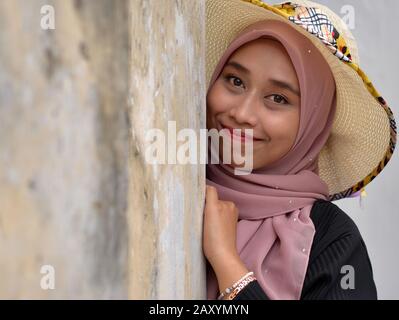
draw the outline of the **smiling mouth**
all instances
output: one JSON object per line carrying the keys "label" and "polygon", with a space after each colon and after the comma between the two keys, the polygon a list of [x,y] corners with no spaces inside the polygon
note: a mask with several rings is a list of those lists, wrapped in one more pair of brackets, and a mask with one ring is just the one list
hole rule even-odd
{"label": "smiling mouth", "polygon": [[[254,142],[258,141],[262,141],[264,139],[259,139],[247,134],[245,134],[245,130],[243,130],[235,129],[239,132],[235,133],[234,134],[233,128],[224,126],[225,125],[221,125],[222,129],[228,129],[229,134],[230,132],[230,137],[231,139],[243,142],[252,140]],[[238,134],[241,133],[241,135]]]}

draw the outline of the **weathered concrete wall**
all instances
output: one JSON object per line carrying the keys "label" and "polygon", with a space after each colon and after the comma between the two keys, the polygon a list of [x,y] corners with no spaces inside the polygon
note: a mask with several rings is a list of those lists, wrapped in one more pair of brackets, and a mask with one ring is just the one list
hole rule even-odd
{"label": "weathered concrete wall", "polygon": [[[128,110],[127,106],[129,53],[128,42],[128,2],[124,1],[13,1],[1,0],[0,5],[0,238],[0,296],[4,298],[110,298],[127,297],[127,230]],[[42,30],[40,26],[40,7],[45,4],[53,5],[56,13],[56,30]],[[42,290],[40,286],[40,267],[47,264],[55,267],[55,290]]]}
{"label": "weathered concrete wall", "polygon": [[[142,148],[144,131],[151,127],[167,128],[166,120],[175,120],[180,127],[197,128],[204,125],[201,112],[203,97],[202,63],[203,1],[176,1],[138,0],[67,0],[0,0],[0,298],[180,298],[203,297],[205,288],[201,244],[202,211],[200,207],[204,177],[203,166],[153,166],[144,163]],[[55,8],[56,30],[42,30],[40,26],[40,7],[48,4]],[[55,290],[43,290],[40,286],[42,265],[52,265],[55,269]]]}
{"label": "weathered concrete wall", "polygon": [[145,162],[145,134],[149,128],[158,128],[167,134],[169,121],[176,121],[176,129],[191,128],[196,129],[205,128],[205,81],[204,77],[205,39],[205,1],[168,0],[161,3],[157,1],[134,1],[131,10],[132,49],[131,54],[132,66],[130,96],[132,127],[132,149],[130,161],[129,215],[131,230],[130,245],[129,293],[132,298],[166,299],[205,298],[204,262],[202,252],[202,232],[203,192],[205,185],[205,167],[200,165],[187,165],[175,164],[152,166]]}

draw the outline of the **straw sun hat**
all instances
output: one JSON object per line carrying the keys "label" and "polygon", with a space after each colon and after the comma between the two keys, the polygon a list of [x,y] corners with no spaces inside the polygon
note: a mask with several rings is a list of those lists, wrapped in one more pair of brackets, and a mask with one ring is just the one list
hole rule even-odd
{"label": "straw sun hat", "polygon": [[361,190],[381,172],[392,156],[396,143],[396,124],[392,111],[359,66],[359,62],[356,41],[346,25],[336,14],[326,7],[311,1],[299,0],[272,5],[256,0],[206,0],[206,79],[208,86],[214,70],[227,47],[242,30],[255,22],[273,19],[283,21],[310,39],[323,55],[331,69],[336,83],[337,105],[336,113],[330,137],[320,153],[318,161],[319,175],[329,187],[329,201],[341,199]]}

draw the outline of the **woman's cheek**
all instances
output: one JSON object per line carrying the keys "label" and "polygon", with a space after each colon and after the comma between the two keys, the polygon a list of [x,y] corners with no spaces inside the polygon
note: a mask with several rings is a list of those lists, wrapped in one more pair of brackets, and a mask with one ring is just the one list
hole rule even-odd
{"label": "woman's cheek", "polygon": [[281,140],[292,140],[296,136],[298,124],[298,120],[296,115],[297,114],[293,113],[292,114],[288,114],[284,116],[276,117],[275,121],[271,125],[271,126],[274,130],[275,135],[279,137],[280,137]]}
{"label": "woman's cheek", "polygon": [[218,83],[216,83],[212,89],[209,95],[209,102],[212,106],[212,110],[215,114],[223,112],[228,111],[229,107],[231,104],[231,100],[235,98],[231,96],[231,95],[222,84]]}

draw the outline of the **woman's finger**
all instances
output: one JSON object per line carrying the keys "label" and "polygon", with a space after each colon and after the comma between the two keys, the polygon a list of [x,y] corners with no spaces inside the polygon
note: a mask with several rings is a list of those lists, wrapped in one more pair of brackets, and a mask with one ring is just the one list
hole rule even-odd
{"label": "woman's finger", "polygon": [[215,203],[219,200],[218,197],[217,189],[216,188],[212,186],[206,185],[206,202],[211,203]]}

